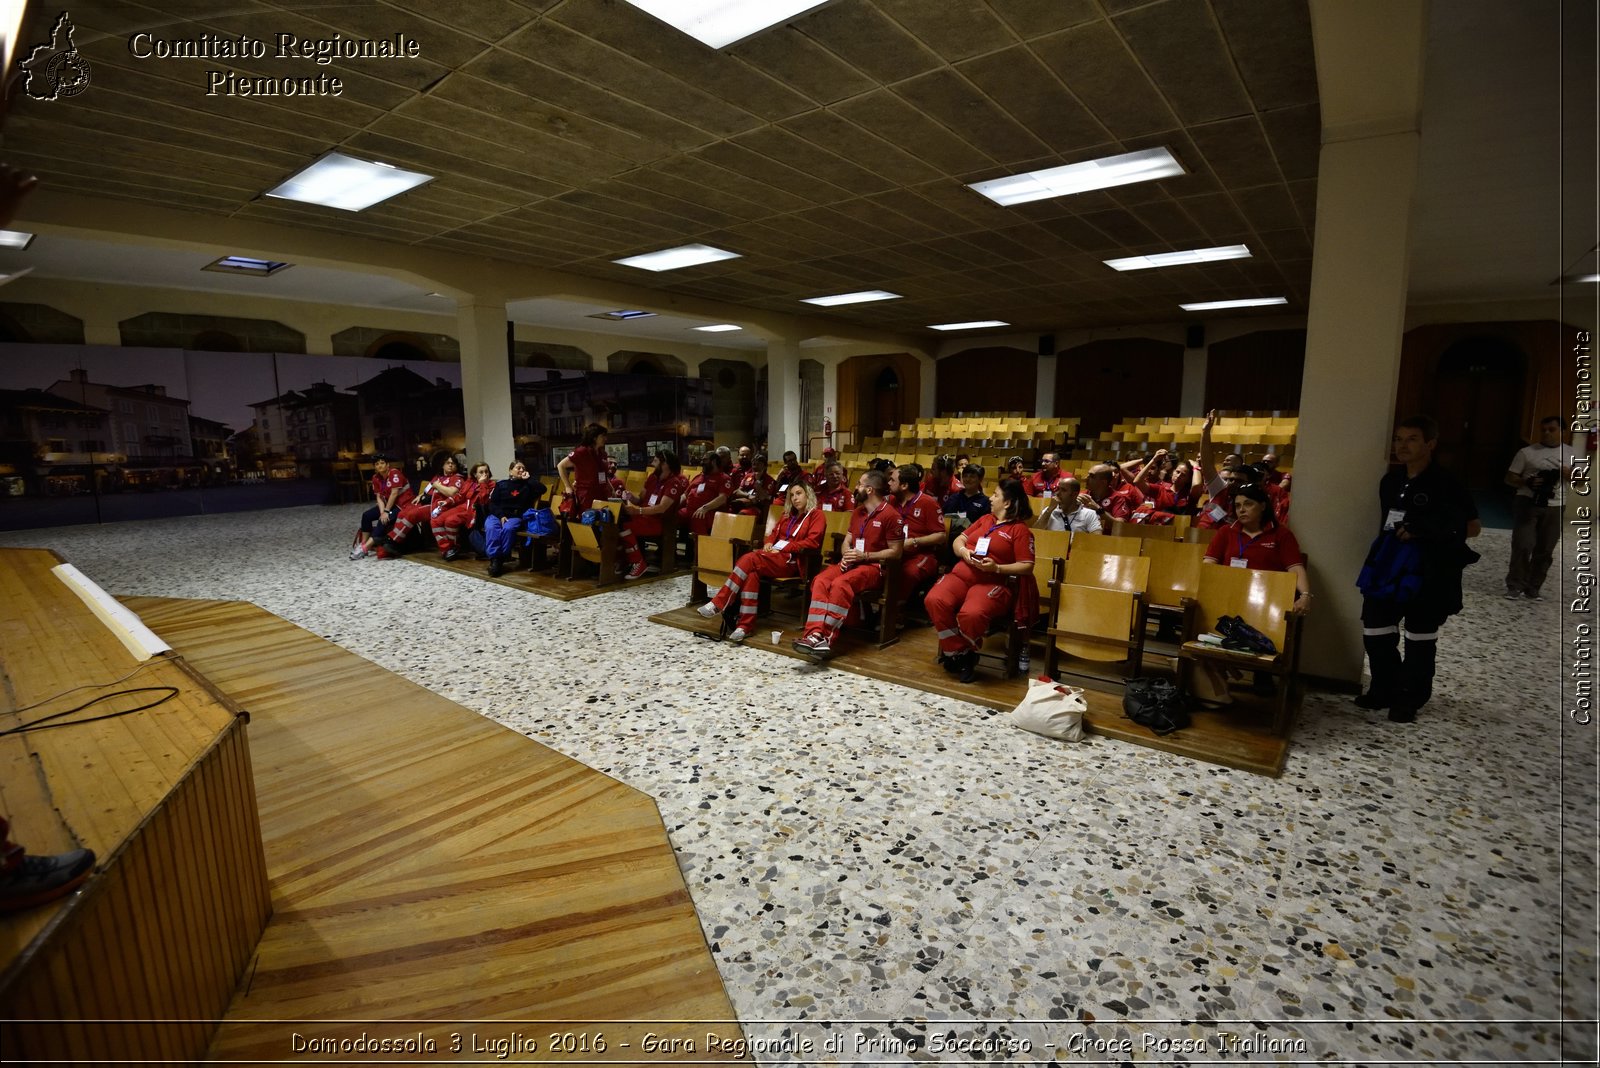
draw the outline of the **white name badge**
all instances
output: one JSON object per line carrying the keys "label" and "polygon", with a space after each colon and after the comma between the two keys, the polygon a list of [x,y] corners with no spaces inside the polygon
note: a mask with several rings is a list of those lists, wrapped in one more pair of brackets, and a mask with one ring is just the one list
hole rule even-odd
{"label": "white name badge", "polygon": [[787,539],[780,539],[774,542],[773,547],[774,551],[781,551],[785,549],[789,543]]}
{"label": "white name badge", "polygon": [[822,505],[822,510],[830,512],[834,510],[832,505],[826,503]]}
{"label": "white name badge", "polygon": [[1383,528],[1386,532],[1392,530],[1405,521],[1405,510],[1401,509],[1391,509],[1387,514]]}
{"label": "white name badge", "polygon": [[648,505],[650,506],[654,506],[658,504],[659,498],[659,494],[653,494],[649,496]]}
{"label": "white name badge", "polygon": [[865,553],[865,537],[860,537],[855,540],[855,550],[859,553]]}
{"label": "white name badge", "polygon": [[1207,509],[1207,514],[1216,522],[1220,522],[1226,518],[1228,512],[1219,505],[1213,504]]}
{"label": "white name badge", "polygon": [[986,556],[990,542],[990,537],[986,535],[979,538],[972,551],[974,555],[982,556]]}
{"label": "white name badge", "polygon": [[778,486],[778,493],[785,493],[789,487],[787,483],[782,485]]}
{"label": "white name badge", "polygon": [[1235,558],[1230,561],[1230,566],[1236,568],[1248,568],[1249,566],[1248,561],[1243,558]]}

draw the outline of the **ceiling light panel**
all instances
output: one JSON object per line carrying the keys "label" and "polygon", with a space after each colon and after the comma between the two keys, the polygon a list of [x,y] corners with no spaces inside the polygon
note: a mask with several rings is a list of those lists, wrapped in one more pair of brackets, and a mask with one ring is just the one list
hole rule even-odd
{"label": "ceiling light panel", "polygon": [[690,244],[649,253],[617,259],[614,263],[657,272],[678,269],[735,258],[740,258],[740,254],[701,244]]}
{"label": "ceiling light panel", "polygon": [[5,230],[0,230],[0,248],[14,250],[26,250],[37,235],[28,232]]}
{"label": "ceiling light panel", "polygon": [[720,49],[823,5],[829,0],[625,0],[631,5],[714,49]]}
{"label": "ceiling light panel", "polygon": [[1271,297],[1269,298],[1251,298],[1180,304],[1181,308],[1186,311],[1202,311],[1265,306],[1284,305],[1288,303],[1287,299],[1282,297]]}
{"label": "ceiling light panel", "polygon": [[1235,245],[1159,253],[1101,261],[1107,266],[1119,271],[1131,271],[1234,259],[1251,258],[1252,254],[1246,245]]}
{"label": "ceiling light panel", "polygon": [[1094,190],[1159,179],[1185,173],[1183,168],[1166,148],[1155,148],[1059,167],[1045,169],[969,184],[970,188],[1003,206],[1007,206]]}
{"label": "ceiling light panel", "polygon": [[930,329],[942,331],[948,331],[995,327],[1001,327],[1011,325],[1007,322],[998,320],[982,320],[966,322],[942,324],[930,324]]}
{"label": "ceiling light panel", "polygon": [[821,296],[813,298],[803,298],[803,302],[815,305],[828,307],[894,299],[902,299],[900,294],[879,290],[872,290]]}
{"label": "ceiling light panel", "polygon": [[433,176],[401,169],[387,164],[363,160],[337,152],[330,152],[265,195],[270,197],[305,202],[351,211],[360,211],[433,180]]}
{"label": "ceiling light panel", "polygon": [[717,324],[711,325],[701,326],[690,328],[697,331],[717,333],[722,332],[738,331],[743,328],[733,324]]}

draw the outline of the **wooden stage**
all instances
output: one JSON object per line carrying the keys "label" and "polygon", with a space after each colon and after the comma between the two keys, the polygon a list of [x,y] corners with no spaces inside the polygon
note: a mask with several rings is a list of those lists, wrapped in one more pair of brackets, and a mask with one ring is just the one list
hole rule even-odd
{"label": "wooden stage", "polygon": [[[1236,705],[1225,711],[1194,711],[1191,727],[1163,737],[1127,719],[1122,712],[1121,694],[1085,688],[1085,728],[1099,734],[1202,761],[1276,777],[1282,773],[1289,740],[1271,734],[1271,708],[1247,692],[1235,691]],[[935,634],[930,626],[912,624],[903,629],[899,642],[881,651],[865,637],[845,636],[837,644],[827,667],[1005,711],[1014,709],[1028,689],[1025,677],[1002,679],[996,660],[986,659],[977,680],[965,686],[938,666]],[[814,660],[791,649],[790,645],[803,630],[789,618],[779,620],[763,617],[745,645],[810,664]],[[718,634],[719,620],[702,618],[694,608],[686,606],[650,617],[652,622],[713,637]],[[1032,675],[1043,670],[1043,651],[1036,635],[1033,648]],[[778,645],[771,644],[771,630],[785,627]],[[1082,680],[1068,677],[1066,683],[1083,686]]]}
{"label": "wooden stage", "polygon": [[[363,1062],[496,1060],[487,1043],[508,1042],[512,1061],[636,1060],[643,1033],[697,1038],[699,1060],[726,1059],[704,1049],[706,1032],[741,1037],[653,800],[608,777],[399,677],[259,608],[244,603],[131,598],[124,602],[214,684],[250,713],[250,742],[274,916],[210,1046],[211,1057],[226,1061],[361,1060],[321,1044],[349,1039],[412,1041],[423,1055],[368,1055]],[[561,1050],[550,1050],[551,1035],[587,1035],[590,1048]]]}

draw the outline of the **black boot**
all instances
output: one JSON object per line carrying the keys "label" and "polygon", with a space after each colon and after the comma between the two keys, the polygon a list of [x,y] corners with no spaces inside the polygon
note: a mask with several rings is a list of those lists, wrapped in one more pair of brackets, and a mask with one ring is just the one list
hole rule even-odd
{"label": "black boot", "polygon": [[504,566],[503,559],[499,557],[491,557],[488,572],[490,577],[498,578],[504,574]]}

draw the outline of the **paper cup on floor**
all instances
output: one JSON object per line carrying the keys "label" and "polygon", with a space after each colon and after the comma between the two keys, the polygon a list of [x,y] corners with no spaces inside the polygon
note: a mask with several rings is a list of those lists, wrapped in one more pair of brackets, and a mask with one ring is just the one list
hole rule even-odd
{"label": "paper cup on floor", "polygon": [[771,633],[771,638],[772,644],[776,645],[780,643],[783,632],[780,630],[773,630]]}

